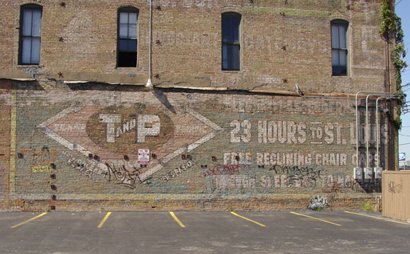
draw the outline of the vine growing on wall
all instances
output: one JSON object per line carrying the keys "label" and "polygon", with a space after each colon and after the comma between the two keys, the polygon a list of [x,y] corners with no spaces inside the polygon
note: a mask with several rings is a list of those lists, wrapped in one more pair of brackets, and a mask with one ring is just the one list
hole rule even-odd
{"label": "vine growing on wall", "polygon": [[394,2],[390,0],[382,0],[381,5],[381,15],[382,19],[380,29],[380,33],[387,42],[393,41],[395,46],[393,48],[391,57],[393,66],[394,66],[396,87],[398,88],[399,99],[398,101],[399,105],[397,114],[396,113],[397,117],[394,117],[394,123],[397,128],[401,129],[401,121],[400,117],[401,113],[401,108],[405,99],[405,95],[402,89],[401,84],[402,81],[401,76],[402,71],[408,66],[404,59],[406,55],[404,44],[404,33],[402,27],[401,18],[397,16],[392,7]]}

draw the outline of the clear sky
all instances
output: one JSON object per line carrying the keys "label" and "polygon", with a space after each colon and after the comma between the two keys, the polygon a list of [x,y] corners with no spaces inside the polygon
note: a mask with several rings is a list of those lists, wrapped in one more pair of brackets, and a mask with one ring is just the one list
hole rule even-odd
{"label": "clear sky", "polygon": [[[406,59],[405,59],[409,66],[410,66],[410,16],[409,18],[410,12],[410,0],[396,0],[396,11],[397,15],[401,17],[402,21],[402,26],[404,33],[405,46],[407,53]],[[410,160],[410,112],[402,115],[402,128],[399,134],[399,152],[405,152],[408,160]],[[410,83],[410,67],[408,66],[402,74],[402,85]],[[407,96],[406,100],[410,102],[410,85],[404,89]]]}

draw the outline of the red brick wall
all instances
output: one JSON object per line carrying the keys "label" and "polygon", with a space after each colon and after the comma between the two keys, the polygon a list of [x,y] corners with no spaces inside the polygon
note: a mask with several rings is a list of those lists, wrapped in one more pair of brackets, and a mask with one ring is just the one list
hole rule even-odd
{"label": "red brick wall", "polygon": [[[37,90],[17,90],[16,100],[17,106],[16,197],[31,200],[51,200],[54,194],[57,200],[113,200],[161,198],[168,201],[190,197],[191,200],[214,199],[225,197],[239,198],[243,195],[258,197],[281,194],[313,195],[317,193],[342,192],[354,194],[358,192],[379,190],[379,181],[358,182],[353,179],[353,168],[356,164],[354,98],[310,97],[294,97],[246,94],[197,93],[132,90],[126,91],[105,91],[111,86],[94,85],[85,90],[66,92],[55,90],[46,92]],[[385,147],[387,140],[385,125],[381,125],[381,151]],[[371,155],[370,166],[375,166],[374,153],[376,142],[372,137],[370,141]],[[139,149],[148,149],[148,160],[138,155],[144,152]],[[361,149],[360,165],[365,166],[364,150]],[[364,147],[362,135],[360,144]],[[376,131],[373,123],[371,131]]]}
{"label": "red brick wall", "polygon": [[[165,207],[163,200],[174,206],[181,200],[186,207],[206,207],[215,203],[220,207],[232,205],[225,198],[236,200],[264,199],[266,204],[272,204],[277,197],[283,201],[291,193],[300,207],[304,207],[306,199],[316,193],[344,192],[357,198],[359,192],[381,190],[379,181],[357,182],[352,179],[356,163],[354,94],[358,91],[387,91],[385,76],[385,45],[379,34],[379,0],[367,1],[312,1],[182,0],[154,0],[153,13],[152,77],[155,88],[152,92],[142,87],[148,80],[149,7],[146,0],[88,1],[58,1],[42,0],[43,11],[41,61],[39,66],[18,66],[18,49],[20,5],[31,1],[3,1],[0,15],[3,21],[0,33],[0,79],[14,80],[12,88],[3,82],[0,88],[0,116],[5,125],[1,125],[0,158],[0,195],[2,199],[12,192],[15,206],[31,209],[41,209],[53,206],[68,207]],[[138,46],[138,66],[134,68],[116,68],[117,14],[118,7],[131,5],[139,9]],[[236,72],[221,71],[221,12],[236,11],[242,14],[241,37],[241,70]],[[344,18],[348,23],[349,75],[336,77],[331,75],[330,21]],[[386,127],[389,120],[382,114],[381,137],[382,166],[387,167],[396,158],[387,151]],[[375,141],[373,135],[370,142],[370,167],[374,166]],[[375,130],[374,104],[370,107],[372,134]],[[364,144],[361,140],[360,166],[365,166]],[[16,152],[11,145],[12,128],[16,133]],[[144,164],[144,149],[149,151],[149,161]],[[364,124],[364,114],[361,106],[360,122]],[[16,121],[11,121],[15,105]]]}
{"label": "red brick wall", "polygon": [[[306,92],[321,93],[354,93],[355,91],[384,90],[384,70],[385,64],[384,43],[379,34],[379,0],[367,1],[271,1],[195,0],[183,0],[179,1],[160,0],[154,1],[153,20],[153,55],[152,59],[154,86],[226,87],[236,89],[294,92],[296,83]],[[43,7],[41,62],[39,66],[18,66],[18,46],[20,5],[31,1],[4,1],[0,13],[4,21],[3,28],[0,32],[0,52],[3,60],[0,64],[0,69],[4,77],[34,77],[45,82],[50,79],[115,83],[125,83],[144,86],[148,77],[148,47],[149,7],[146,0],[130,1],[99,1],[95,0],[83,1],[66,0],[64,8],[58,1],[44,0],[40,3]],[[139,9],[138,45],[138,66],[134,68],[116,68],[117,16],[117,8],[127,5],[132,5]],[[226,11],[236,11],[242,14],[241,39],[241,70],[237,72],[221,72],[221,13]],[[344,19],[350,23],[348,40],[349,58],[349,77],[331,77],[331,53],[330,22],[334,19]]]}
{"label": "red brick wall", "polygon": [[11,91],[11,82],[0,80],[0,143],[0,200],[7,198],[9,193],[9,182],[10,156],[10,145],[11,137],[10,139],[11,129],[10,131],[11,125]]}

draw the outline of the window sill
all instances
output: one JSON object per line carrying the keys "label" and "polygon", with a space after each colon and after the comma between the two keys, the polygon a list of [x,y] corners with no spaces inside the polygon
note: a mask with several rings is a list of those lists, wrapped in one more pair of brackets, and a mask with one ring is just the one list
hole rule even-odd
{"label": "window sill", "polygon": [[135,69],[136,70],[140,70],[141,68],[141,67],[137,65],[137,66],[126,67],[124,66],[115,66],[114,69],[123,70],[131,70]]}
{"label": "window sill", "polygon": [[222,69],[221,71],[224,73],[239,73],[242,71],[240,70],[226,70]]}
{"label": "window sill", "polygon": [[350,75],[333,75],[330,77],[335,78],[350,78]]}
{"label": "window sill", "polygon": [[25,68],[29,67],[36,68],[41,68],[45,66],[38,64],[17,64],[17,67],[20,68]]}

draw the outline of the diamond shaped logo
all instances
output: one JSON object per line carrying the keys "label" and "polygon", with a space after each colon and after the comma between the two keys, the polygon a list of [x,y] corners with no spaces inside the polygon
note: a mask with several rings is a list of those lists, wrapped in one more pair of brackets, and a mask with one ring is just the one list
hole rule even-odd
{"label": "diamond shaped logo", "polygon": [[[117,177],[119,172],[110,172],[114,170],[110,165],[111,161],[121,160],[138,161],[138,150],[150,151],[152,160],[142,165],[132,165],[133,172],[124,172],[129,174],[128,183],[124,179],[120,180],[132,187],[135,183],[144,181],[163,168],[163,165],[182,154],[190,152],[214,138],[218,132],[223,131],[222,128],[194,110],[183,108],[176,108],[172,111],[164,109],[161,104],[147,105],[139,103],[131,104],[104,107],[98,106],[72,106],[63,110],[38,126],[43,133],[68,149],[79,153],[94,160],[96,172],[101,175]],[[120,178],[124,175],[123,171]]]}

